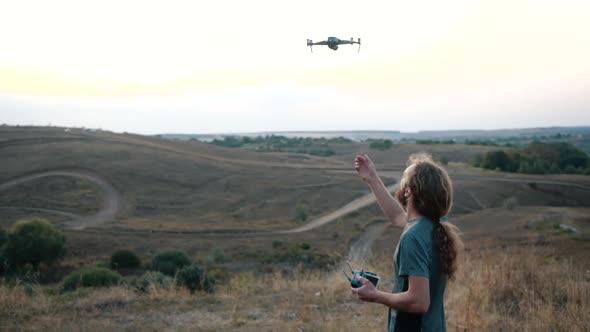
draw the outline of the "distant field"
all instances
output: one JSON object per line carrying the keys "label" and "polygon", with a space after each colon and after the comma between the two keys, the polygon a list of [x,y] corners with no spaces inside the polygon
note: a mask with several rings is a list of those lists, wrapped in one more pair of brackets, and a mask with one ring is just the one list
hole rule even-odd
{"label": "distant field", "polygon": [[[464,281],[451,286],[448,302],[449,327],[455,330],[494,330],[495,325],[506,329],[583,331],[575,317],[587,317],[587,295],[590,246],[590,176],[508,174],[471,167],[468,162],[476,155],[495,147],[458,144],[396,144],[385,150],[371,149],[368,142],[329,143],[335,154],[327,158],[300,153],[256,152],[238,148],[226,148],[195,141],[180,141],[144,136],[77,129],[0,126],[0,226],[9,227],[19,219],[40,216],[63,228],[67,238],[67,255],[57,271],[43,280],[48,285],[30,289],[0,285],[0,322],[3,326],[53,330],[68,329],[104,330],[146,327],[154,329],[255,330],[275,330],[280,326],[292,331],[309,330],[336,331],[356,326],[378,328],[384,325],[385,312],[353,301],[341,273],[326,265],[295,269],[292,262],[277,260],[277,245],[306,244],[310,253],[337,265],[347,256],[358,266],[373,267],[384,276],[383,288],[390,287],[391,256],[401,232],[389,227],[377,205],[364,203],[372,195],[353,170],[354,155],[366,153],[373,158],[386,185],[396,184],[410,154],[423,151],[448,162],[447,169],[454,182],[456,197],[450,219],[462,229],[466,245],[466,262],[459,278]],[[162,248],[181,248],[201,262],[216,248],[223,250],[225,260],[211,266],[222,275],[215,294],[192,296],[181,291],[166,290],[143,296],[125,287],[58,295],[59,280],[68,272],[89,265],[105,265],[112,251],[132,248],[145,262]],[[522,300],[521,289],[491,278],[497,264],[508,264],[500,273],[511,273],[520,280],[536,275],[530,290],[539,296]],[[285,233],[332,214],[337,216],[319,228],[295,233]],[[555,278],[560,270],[569,270],[566,286],[550,288],[539,285]],[[547,315],[557,315],[568,318],[557,327]],[[518,304],[518,312],[509,311],[509,320],[497,313]],[[569,306],[560,309],[550,304],[558,298]],[[359,205],[345,214],[338,214],[341,209]],[[271,288],[259,288],[261,279]]]}
{"label": "distant field", "polygon": [[[34,127],[0,127],[0,156],[3,160],[0,184],[27,175],[52,170],[66,170],[95,174],[111,184],[121,197],[115,217],[96,226],[80,230],[67,230],[69,258],[86,257],[94,260],[107,256],[116,248],[129,247],[146,256],[164,247],[180,247],[197,256],[205,256],[213,246],[220,246],[237,261],[258,256],[269,248],[273,239],[310,242],[317,250],[345,254],[349,245],[368,224],[383,218],[377,206],[373,205],[344,216],[314,232],[285,235],[259,233],[294,228],[337,209],[370,191],[356,176],[352,164],[355,154],[368,153],[373,158],[386,182],[393,184],[399,176],[409,155],[419,151],[431,153],[435,158],[446,158],[449,162],[448,168],[456,187],[456,201],[452,216],[464,220],[477,219],[481,211],[504,208],[508,204],[519,206],[590,207],[590,177],[570,175],[538,176],[485,172],[465,165],[474,155],[493,148],[484,146],[453,144],[420,145],[412,144],[395,145],[387,150],[372,149],[364,141],[330,145],[337,153],[330,158],[288,153],[261,153],[238,149],[230,149],[194,141],[174,141],[152,137],[77,129]],[[105,194],[94,182],[62,176],[47,176],[0,190],[1,225],[8,227],[19,218],[41,216],[65,226],[72,214],[77,216],[92,215],[104,205]],[[296,206],[304,206],[308,215],[306,221],[296,219]],[[494,223],[480,226],[494,228]]]}

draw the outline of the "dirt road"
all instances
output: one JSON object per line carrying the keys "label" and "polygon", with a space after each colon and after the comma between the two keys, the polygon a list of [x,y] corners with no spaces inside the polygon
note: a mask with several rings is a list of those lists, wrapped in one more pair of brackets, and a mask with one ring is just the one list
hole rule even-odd
{"label": "dirt road", "polygon": [[[66,227],[74,229],[82,229],[87,227],[96,226],[107,221],[113,220],[123,206],[123,200],[119,192],[107,181],[98,175],[86,171],[70,170],[60,170],[58,171],[51,171],[43,172],[21,177],[11,180],[0,185],[0,191],[2,191],[22,183],[45,177],[58,176],[72,177],[87,180],[97,185],[103,192],[103,198],[99,211],[95,214],[87,216],[81,216],[65,212],[52,210],[27,207],[18,207],[27,210],[32,210],[60,214],[73,218],[65,224]],[[16,208],[14,207],[0,207],[0,209],[5,208]]]}
{"label": "dirt road", "polygon": [[[335,220],[340,217],[357,210],[370,205],[376,202],[376,199],[372,192],[354,200],[340,208],[331,212],[328,214],[311,221],[306,224],[306,225],[292,229],[276,232],[282,234],[298,233],[308,231],[317,228]],[[394,185],[387,186],[387,190],[391,192],[397,190],[399,184],[392,184]]]}

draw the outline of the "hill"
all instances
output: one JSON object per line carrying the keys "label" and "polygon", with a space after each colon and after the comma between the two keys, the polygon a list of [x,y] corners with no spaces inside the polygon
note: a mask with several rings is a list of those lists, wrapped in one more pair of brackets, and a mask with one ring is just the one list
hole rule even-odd
{"label": "hill", "polygon": [[[42,286],[0,284],[0,325],[9,329],[80,330],[171,329],[204,330],[315,330],[338,331],[354,328],[377,329],[385,325],[385,311],[354,301],[339,268],[343,256],[349,258],[355,267],[377,271],[382,277],[381,289],[390,290],[391,256],[401,232],[388,226],[367,187],[357,177],[351,163],[357,153],[368,153],[375,161],[381,176],[393,191],[409,154],[424,150],[444,161],[454,183],[456,197],[450,219],[463,230],[466,249],[457,281],[450,284],[446,305],[449,328],[460,330],[582,330],[589,312],[590,284],[586,275],[590,265],[590,176],[575,175],[529,175],[482,170],[468,165],[472,157],[495,147],[467,144],[394,144],[390,149],[372,149],[369,142],[328,142],[335,154],[328,158],[299,153],[257,152],[239,148],[226,148],[196,141],[181,141],[145,136],[78,129],[35,127],[0,127],[0,225],[8,227],[20,218],[41,216],[62,227],[67,237],[68,255],[56,272],[42,274]],[[213,252],[221,253],[224,259],[208,266],[218,279],[215,293],[192,295],[184,289],[156,288],[145,295],[131,287],[134,274],[126,275],[126,285],[105,289],[85,289],[61,295],[59,282],[67,272],[88,266],[108,266],[108,256],[118,249],[133,249],[145,261],[164,248],[181,248],[202,263]]]}
{"label": "hill", "polygon": [[[466,220],[465,224],[492,234],[498,224],[480,218],[479,212],[508,206],[590,207],[590,177],[567,175],[540,176],[487,172],[471,168],[464,163],[475,155],[493,147],[457,144],[397,144],[387,150],[371,149],[367,142],[334,143],[330,146],[338,153],[329,158],[297,153],[266,153],[226,148],[196,141],[177,141],[147,136],[78,129],[38,127],[0,127],[0,156],[3,161],[0,174],[0,194],[1,224],[7,227],[21,217],[42,216],[68,229],[69,258],[101,259],[117,248],[131,248],[146,256],[165,247],[180,247],[202,258],[215,246],[222,247],[234,263],[265,261],[271,253],[272,241],[308,242],[318,252],[347,254],[351,244],[383,218],[376,204],[371,204],[369,190],[356,175],[351,163],[357,153],[369,153],[375,161],[382,176],[388,184],[395,184],[405,166],[405,161],[412,152],[425,151],[449,161],[448,169],[456,186],[456,201],[452,216]],[[327,215],[330,220],[314,232],[284,233],[280,231],[301,227]],[[381,234],[371,231],[378,236],[365,244],[370,247],[373,241],[392,241],[400,233],[393,232]],[[333,213],[348,205],[354,207]]]}

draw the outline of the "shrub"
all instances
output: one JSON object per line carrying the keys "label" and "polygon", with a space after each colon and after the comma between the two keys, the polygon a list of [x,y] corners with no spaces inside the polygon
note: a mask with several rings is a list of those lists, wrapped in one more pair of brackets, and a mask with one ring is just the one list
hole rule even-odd
{"label": "shrub", "polygon": [[168,275],[173,275],[184,266],[190,265],[192,261],[190,257],[184,251],[172,249],[173,250],[166,250],[159,253],[152,259],[151,267],[153,270],[161,272]]}
{"label": "shrub", "polygon": [[298,220],[302,221],[306,221],[308,217],[309,213],[307,206],[303,204],[299,203],[296,207],[295,212],[295,218]]}
{"label": "shrub", "polygon": [[44,219],[38,218],[21,220],[16,223],[7,237],[4,249],[5,254],[10,264],[18,267],[30,263],[36,272],[40,263],[45,262],[54,262],[62,259],[65,254],[65,237],[61,231]]}
{"label": "shrub", "polygon": [[63,280],[63,291],[72,291],[81,287],[107,287],[119,284],[122,277],[118,273],[105,268],[97,267],[93,267],[89,268],[85,268],[71,273]]}
{"label": "shrub", "polygon": [[144,292],[150,292],[150,290],[158,288],[161,289],[172,289],[174,285],[174,280],[170,277],[160,272],[156,271],[148,271],[134,281],[134,285],[137,290]]}
{"label": "shrub", "polygon": [[200,268],[194,264],[192,265],[183,267],[180,271],[178,275],[178,280],[181,284],[189,289],[193,293],[197,290],[203,290],[209,292],[213,292],[214,279],[210,276],[209,276]]}
{"label": "shrub", "polygon": [[216,246],[212,248],[211,252],[208,256],[207,258],[207,262],[211,264],[219,263],[223,263],[225,260],[225,253],[220,247]]}
{"label": "shrub", "polygon": [[112,269],[132,269],[140,267],[141,261],[139,257],[133,252],[129,250],[118,250],[111,255],[110,265]]}

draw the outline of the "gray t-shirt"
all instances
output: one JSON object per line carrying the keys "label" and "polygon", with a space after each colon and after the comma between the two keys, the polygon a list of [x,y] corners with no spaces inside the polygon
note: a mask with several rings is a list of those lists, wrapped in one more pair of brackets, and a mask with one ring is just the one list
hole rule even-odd
{"label": "gray t-shirt", "polygon": [[445,317],[443,300],[447,281],[447,275],[441,273],[440,260],[437,247],[434,242],[433,235],[434,225],[430,219],[423,217],[409,222],[403,232],[394,255],[394,282],[393,293],[400,293],[408,290],[409,282],[409,276],[421,276],[429,278],[430,298],[430,305],[428,310],[425,314],[410,313],[389,309],[388,330],[397,332],[406,331],[446,331]]}

